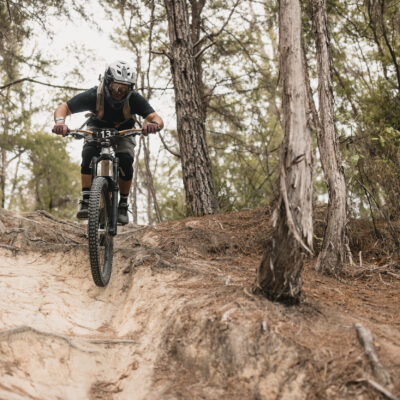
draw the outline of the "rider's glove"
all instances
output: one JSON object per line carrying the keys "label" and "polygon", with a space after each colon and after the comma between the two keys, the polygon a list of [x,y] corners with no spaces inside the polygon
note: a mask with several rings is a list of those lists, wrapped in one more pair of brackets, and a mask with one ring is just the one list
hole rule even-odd
{"label": "rider's glove", "polygon": [[159,130],[159,126],[156,122],[152,122],[143,126],[143,134],[146,135],[153,133],[155,133]]}
{"label": "rider's glove", "polygon": [[52,131],[58,135],[66,136],[68,131],[68,126],[64,123],[56,123],[53,128]]}

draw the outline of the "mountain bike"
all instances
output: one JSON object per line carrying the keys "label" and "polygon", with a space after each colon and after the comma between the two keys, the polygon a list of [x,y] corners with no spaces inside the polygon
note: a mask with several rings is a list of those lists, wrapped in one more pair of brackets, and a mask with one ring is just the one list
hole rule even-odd
{"label": "mountain bike", "polygon": [[117,232],[118,200],[118,193],[119,159],[115,155],[114,146],[117,142],[119,137],[137,136],[143,133],[142,129],[130,129],[121,131],[111,128],[97,128],[92,131],[78,129],[67,133],[68,136],[72,136],[76,139],[83,139],[89,134],[98,146],[100,153],[98,157],[93,157],[91,162],[92,178],[88,210],[88,239],[91,270],[92,276],[94,281],[97,286],[103,287],[107,285],[110,279],[113,260],[113,239]]}

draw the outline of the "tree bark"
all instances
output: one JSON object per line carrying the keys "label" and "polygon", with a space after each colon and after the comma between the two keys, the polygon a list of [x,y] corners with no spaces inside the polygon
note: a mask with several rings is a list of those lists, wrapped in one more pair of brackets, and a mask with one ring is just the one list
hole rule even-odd
{"label": "tree bark", "polygon": [[341,271],[345,257],[345,236],[347,209],[346,204],[347,198],[344,172],[341,166],[341,158],[335,125],[334,100],[332,87],[331,70],[330,42],[327,24],[326,0],[312,0],[313,16],[313,22],[316,35],[316,47],[317,51],[319,104],[322,130],[318,130],[318,142],[322,165],[328,186],[329,198],[327,222],[321,251],[317,260],[316,269],[326,273],[336,275]]}
{"label": "tree bark", "polygon": [[280,65],[283,87],[282,101],[283,115],[284,137],[281,147],[280,199],[274,214],[274,231],[272,243],[268,246],[258,270],[257,284],[262,293],[270,299],[293,303],[298,302],[301,296],[302,282],[301,276],[306,252],[312,254],[313,227],[312,222],[312,136],[307,122],[306,111],[306,92],[303,65],[301,39],[301,12],[299,0],[281,0],[279,13]]}
{"label": "tree bark", "polygon": [[0,181],[1,200],[1,204],[0,202],[1,208],[5,208],[5,203],[6,195],[5,190],[6,192],[6,179],[7,159],[7,153],[5,149],[1,147],[1,160]]}
{"label": "tree bark", "polygon": [[199,87],[199,81],[196,76],[196,72],[192,39],[188,16],[187,4],[186,0],[164,0],[168,18],[168,27],[170,42],[169,55],[174,86],[177,121],[177,127],[180,149],[183,179],[186,197],[186,206],[188,215],[200,216],[208,214],[214,214],[218,212],[218,207],[213,180],[205,132],[205,124]]}
{"label": "tree bark", "polygon": [[139,157],[141,150],[141,140],[139,140],[139,146],[135,156],[134,173],[133,180],[131,188],[131,204],[133,219],[133,221],[136,225],[138,221],[137,206],[137,196],[138,180],[139,158]]}
{"label": "tree bark", "polygon": [[[153,178],[150,167],[150,151],[148,146],[146,143],[146,139],[143,138],[143,149],[144,157],[146,172],[146,179],[148,190],[150,194],[150,199],[149,203],[150,209],[149,213],[151,213],[151,199],[154,206],[154,209],[158,223],[162,222],[161,212],[158,203],[155,190]],[[150,138],[147,138],[147,142],[148,140]]]}

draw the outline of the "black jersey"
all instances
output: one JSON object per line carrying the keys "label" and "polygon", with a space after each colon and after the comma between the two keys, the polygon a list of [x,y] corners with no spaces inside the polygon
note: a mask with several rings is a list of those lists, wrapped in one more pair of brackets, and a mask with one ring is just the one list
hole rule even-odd
{"label": "black jersey", "polygon": [[[104,104],[104,115],[101,121],[94,117],[89,121],[88,125],[99,127],[116,127],[120,130],[133,128],[134,122],[132,119],[125,122],[126,119],[123,114],[123,109],[116,110],[111,107],[105,97]],[[67,102],[68,107],[72,114],[85,111],[96,113],[97,91],[97,86],[92,88],[75,96],[68,101]],[[138,93],[133,91],[129,99],[131,114],[139,115],[144,118],[155,111],[145,98]]]}

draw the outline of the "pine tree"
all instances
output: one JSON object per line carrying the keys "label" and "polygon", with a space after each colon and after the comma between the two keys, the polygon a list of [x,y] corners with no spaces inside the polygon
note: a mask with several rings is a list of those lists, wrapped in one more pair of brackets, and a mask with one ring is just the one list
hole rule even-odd
{"label": "pine tree", "polygon": [[194,46],[191,28],[189,24],[189,17],[186,0],[180,0],[174,1],[166,0],[164,2],[167,12],[169,36],[170,40],[169,55],[174,86],[177,121],[177,129],[179,140],[183,179],[185,189],[187,212],[191,215],[199,216],[209,214],[215,214],[218,210],[218,206],[215,191],[205,132],[205,120],[199,84],[199,72],[196,68]]}

